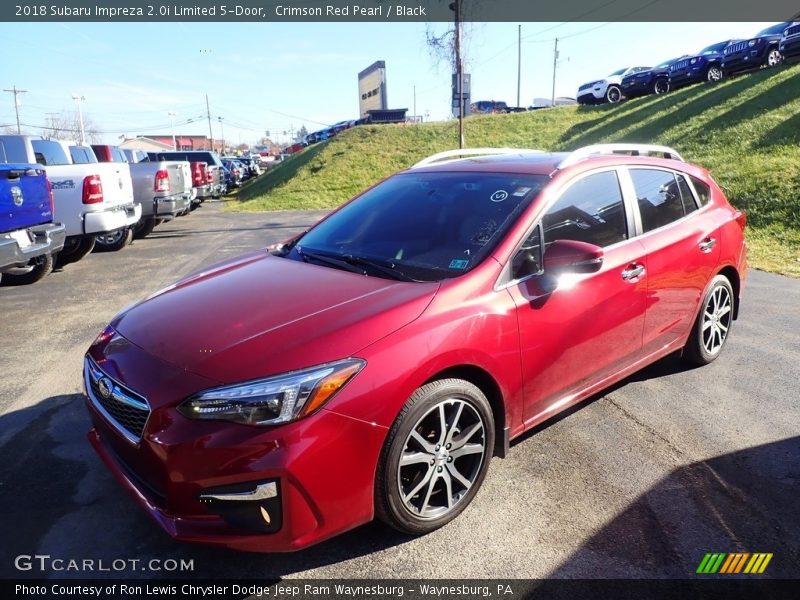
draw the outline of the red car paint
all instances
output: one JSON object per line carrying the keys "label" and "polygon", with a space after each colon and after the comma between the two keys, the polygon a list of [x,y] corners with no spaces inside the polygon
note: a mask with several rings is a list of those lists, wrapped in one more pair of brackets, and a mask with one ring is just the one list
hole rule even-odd
{"label": "red car paint", "polygon": [[[531,162],[516,158],[458,161],[423,169],[453,172],[499,172],[550,175],[550,180],[485,261],[463,275],[438,282],[398,282],[285,259],[261,250],[194,274],[119,315],[91,347],[87,354],[107,376],[145,397],[152,409],[140,442],[131,443],[87,400],[94,426],[88,438],[115,477],[170,535],[178,539],[254,551],[289,551],[305,547],[372,520],[374,514],[375,472],[386,434],[409,396],[422,384],[445,373],[475,382],[492,402],[499,440],[506,441],[652,362],[684,346],[706,288],[714,274],[727,272],[739,297],[746,273],[743,214],[733,209],[705,170],[680,161],[632,156],[596,156],[559,169],[563,155],[549,155]],[[546,207],[571,182],[589,172],[625,165],[667,169],[703,180],[711,190],[709,203],[679,221],[606,248],[601,268],[554,290],[545,289],[539,277],[498,285],[510,257]],[[363,358],[367,365],[318,412],[289,424],[262,427],[185,418],[175,407],[201,390],[318,365],[349,357]],[[282,525],[274,534],[232,527],[197,498],[205,489],[279,479]],[[619,272],[640,265],[647,274],[624,281]],[[698,244],[712,237],[718,241],[711,252],[698,252]]]}

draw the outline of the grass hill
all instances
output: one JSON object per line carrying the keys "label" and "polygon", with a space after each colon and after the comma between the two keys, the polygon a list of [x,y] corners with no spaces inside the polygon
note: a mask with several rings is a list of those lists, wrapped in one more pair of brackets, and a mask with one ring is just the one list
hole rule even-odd
{"label": "grass hill", "polygon": [[[688,160],[708,168],[734,204],[748,212],[751,266],[800,277],[800,64],[737,77],[715,85],[691,86],[663,96],[650,96],[615,105],[580,107],[575,106],[506,115],[473,116],[466,120],[465,135],[468,147],[494,146],[570,150],[592,143],[621,141],[664,144],[675,147]],[[346,131],[330,141],[310,147],[241,190],[229,207],[234,210],[259,210],[312,209],[334,207],[376,181],[435,152],[456,147],[456,123],[452,121],[408,126],[363,126]]]}

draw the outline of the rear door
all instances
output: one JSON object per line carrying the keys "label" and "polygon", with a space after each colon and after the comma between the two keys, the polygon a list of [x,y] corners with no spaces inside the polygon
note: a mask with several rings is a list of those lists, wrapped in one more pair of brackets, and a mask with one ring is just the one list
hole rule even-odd
{"label": "rear door", "polygon": [[639,239],[647,254],[647,288],[648,304],[643,337],[643,350],[646,355],[683,340],[692,326],[702,294],[718,263],[721,243],[719,225],[710,207],[702,209],[689,178],[683,174],[667,169],[631,166],[623,174],[623,186],[632,197]]}

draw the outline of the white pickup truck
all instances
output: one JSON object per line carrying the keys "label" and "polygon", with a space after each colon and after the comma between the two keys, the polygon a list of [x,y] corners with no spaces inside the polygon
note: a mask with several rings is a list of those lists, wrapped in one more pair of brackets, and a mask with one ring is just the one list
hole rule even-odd
{"label": "white pickup truck", "polygon": [[0,135],[0,162],[37,163],[44,166],[52,187],[54,202],[54,221],[63,223],[66,228],[66,239],[64,247],[58,255],[58,263],[65,264],[79,260],[94,248],[96,237],[114,235],[121,238],[120,248],[130,241],[130,228],[141,218],[141,206],[134,203],[132,182],[128,165],[115,163],[98,163],[93,151],[89,147],[57,140],[47,140],[39,136],[25,135]]}

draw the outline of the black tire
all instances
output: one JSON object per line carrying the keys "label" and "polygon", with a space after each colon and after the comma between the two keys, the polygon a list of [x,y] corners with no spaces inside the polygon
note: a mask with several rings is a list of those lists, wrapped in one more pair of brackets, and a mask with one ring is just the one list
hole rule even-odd
{"label": "black tire", "polygon": [[705,81],[712,83],[720,82],[724,77],[724,73],[721,67],[716,64],[712,64],[706,69],[705,76]]}
{"label": "black tire", "polygon": [[609,85],[606,91],[605,98],[606,102],[613,104],[618,103],[623,99],[623,96],[620,88],[616,85]]}
{"label": "black tire", "polygon": [[148,236],[154,229],[156,225],[156,219],[149,217],[151,218],[142,219],[135,225],[133,229],[133,233],[134,239],[142,239]]}
{"label": "black tire", "polygon": [[692,331],[682,353],[682,358],[687,362],[694,365],[701,366],[711,363],[720,355],[728,338],[733,321],[735,302],[733,289],[729,280],[723,275],[717,275],[713,279],[701,304],[700,310],[693,326]]}
{"label": "black tire", "polygon": [[79,261],[93,250],[95,245],[95,236],[75,236],[67,237],[64,247],[58,254],[56,261],[56,266],[58,267]]}
{"label": "black tire", "polygon": [[[479,388],[467,381],[456,379],[443,379],[426,384],[415,391],[407,401],[390,430],[380,456],[376,476],[375,507],[378,518],[399,531],[414,535],[421,535],[439,528],[457,517],[471,502],[484,480],[494,448],[494,422],[489,402]],[[401,467],[400,460],[404,455],[413,459]],[[445,427],[437,426],[441,421],[440,414],[444,416]]]}
{"label": "black tire", "polygon": [[109,233],[96,236],[95,251],[100,252],[109,252],[118,251],[130,244],[133,239],[133,232],[131,228],[123,228]]}
{"label": "black tire", "polygon": [[652,93],[657,95],[661,95],[669,92],[669,80],[664,77],[660,77],[655,80],[653,84]]}
{"label": "black tire", "polygon": [[2,279],[2,284],[9,286],[28,285],[38,282],[51,272],[54,266],[54,257],[50,254],[46,254],[30,260],[26,267],[5,272]]}

